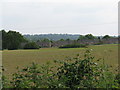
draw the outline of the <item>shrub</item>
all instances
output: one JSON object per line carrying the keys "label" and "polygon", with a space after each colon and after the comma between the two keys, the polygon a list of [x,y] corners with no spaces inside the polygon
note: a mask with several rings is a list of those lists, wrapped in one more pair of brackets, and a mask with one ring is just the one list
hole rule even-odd
{"label": "shrub", "polygon": [[78,48],[85,47],[86,49],[87,45],[83,44],[70,44],[68,45],[61,46],[58,48]]}
{"label": "shrub", "polygon": [[116,76],[116,78],[115,78],[117,83],[120,85],[120,74],[119,72]]}
{"label": "shrub", "polygon": [[112,38],[108,35],[106,35],[101,39],[107,39]]}
{"label": "shrub", "polygon": [[31,42],[27,43],[24,47],[24,49],[39,49],[40,47],[34,42]]}
{"label": "shrub", "polygon": [[[26,67],[21,70],[20,69],[17,73],[13,74],[13,77],[11,81],[10,86],[14,88],[72,88],[70,89],[79,88],[115,88],[119,88],[119,81],[116,81],[119,77],[114,74],[109,70],[109,66],[104,64],[96,63],[100,61],[100,59],[96,60],[94,56],[93,57],[88,49],[85,53],[84,57],[82,60],[78,54],[76,58],[69,58],[66,60],[56,60],[53,62],[59,66],[53,67],[52,68],[48,62],[46,65],[39,66],[41,65],[39,65],[34,63],[33,62],[31,66]],[[5,85],[4,87],[6,87]]]}
{"label": "shrub", "polygon": [[[92,56],[91,55],[89,51],[86,51],[86,54],[84,56],[85,58],[84,59],[80,59],[79,56],[76,58],[70,59],[66,61],[61,62],[62,61],[57,61],[59,62],[62,64],[61,67],[58,68],[57,71],[56,77],[58,78],[57,81],[61,81],[60,85],[65,87],[72,88],[111,88],[118,87],[118,83],[115,82],[115,74],[113,74],[113,73],[109,71],[109,67],[108,66],[104,64],[100,65],[93,60],[96,59]],[[99,61],[98,59],[97,61]],[[57,86],[59,86],[58,84]]]}

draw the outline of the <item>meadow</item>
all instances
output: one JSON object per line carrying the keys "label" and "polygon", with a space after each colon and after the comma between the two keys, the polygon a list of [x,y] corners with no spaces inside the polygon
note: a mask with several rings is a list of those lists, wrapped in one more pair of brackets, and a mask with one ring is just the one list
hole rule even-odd
{"label": "meadow", "polygon": [[40,64],[43,64],[49,61],[50,62],[52,62],[54,60],[62,60],[66,58],[67,57],[74,57],[78,54],[82,55],[81,56],[82,58],[82,56],[86,50],[91,50],[92,53],[95,57],[97,59],[101,58],[101,60],[102,62],[104,58],[105,63],[110,65],[114,67],[115,69],[118,65],[118,45],[116,44],[107,44],[105,45],[92,45],[87,48],[71,48],[67,49],[51,48],[42,48],[34,50],[4,50],[2,54],[3,54],[2,57],[3,66],[5,70],[3,74],[6,76],[10,76],[14,73],[16,72],[16,67],[23,68],[21,67],[27,66],[33,62]]}

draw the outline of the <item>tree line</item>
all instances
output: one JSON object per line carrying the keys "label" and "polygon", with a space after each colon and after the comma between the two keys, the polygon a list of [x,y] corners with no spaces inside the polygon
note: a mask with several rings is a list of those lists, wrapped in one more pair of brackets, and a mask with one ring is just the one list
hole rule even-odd
{"label": "tree line", "polygon": [[[89,34],[85,35],[78,35],[80,36],[76,39],[71,39],[69,38],[65,39],[61,37],[59,40],[56,41],[64,41],[77,40],[77,41],[80,40],[87,40],[85,39],[89,40],[100,39],[98,40],[102,39],[100,40],[105,39],[115,38],[117,37],[108,36],[110,35],[101,36],[97,36],[99,37],[95,36],[91,35],[93,34]],[[42,38],[44,39],[39,38],[37,41],[37,42],[40,41],[50,42],[54,42],[55,41],[48,38]],[[73,36],[74,38],[74,35]]]}
{"label": "tree line", "polygon": [[[37,49],[41,47],[36,43],[40,41],[41,42],[52,42],[50,43],[60,41],[67,41],[65,42],[72,40],[69,38],[65,39],[61,37],[60,39],[56,41],[52,40],[51,40],[48,38],[42,38],[44,39],[39,38],[36,42],[36,40],[34,41],[27,38],[23,35],[18,32],[14,31],[10,31],[6,32],[5,30],[1,30],[0,33],[2,33],[2,47],[3,51],[5,49],[11,50],[20,49]],[[91,40],[98,39],[99,40],[104,39],[115,38],[108,35],[106,35],[102,37],[98,37],[91,35],[93,34],[88,34],[86,35],[79,35],[79,36],[76,40],[76,41],[81,40],[87,40],[85,39]]]}
{"label": "tree line", "polygon": [[42,40],[45,38],[47,38],[53,41],[57,41],[61,39],[65,39],[63,40],[70,38],[68,39],[74,40],[78,39],[79,35],[77,34],[78,35],[66,34],[37,34],[33,35],[27,34],[22,36],[24,36],[24,37],[28,39],[33,41]]}
{"label": "tree line", "polygon": [[[2,50],[6,49],[11,50],[21,49],[22,48],[26,49],[33,48],[31,49],[39,48],[36,44],[35,42],[31,42],[24,37],[23,35],[18,32],[14,31],[10,31],[6,32],[5,30],[1,30],[0,32],[2,32]],[[22,43],[27,43],[23,46],[25,47],[22,47]]]}
{"label": "tree line", "polygon": [[[77,40],[79,37],[84,38],[82,36],[84,35],[75,34],[77,35],[67,34],[37,34],[33,35],[27,34],[22,36],[24,36],[24,37],[32,41],[42,40],[46,38],[47,39],[54,41],[57,41],[61,39],[66,40],[68,39],[73,40]],[[94,36],[97,37],[101,38],[104,36]],[[88,35],[89,37],[89,34]]]}

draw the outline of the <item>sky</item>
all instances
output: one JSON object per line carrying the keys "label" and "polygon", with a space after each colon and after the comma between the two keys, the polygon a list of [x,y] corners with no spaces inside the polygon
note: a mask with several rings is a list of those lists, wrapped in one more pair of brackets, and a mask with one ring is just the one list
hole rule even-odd
{"label": "sky", "polygon": [[55,34],[53,33],[64,34],[81,34],[83,35],[91,33],[91,34],[96,35],[107,35],[105,34],[112,35],[118,35],[118,1],[120,0],[2,0],[4,1],[0,1],[0,29],[10,30],[14,30],[19,32],[23,34],[46,34],[50,33]]}

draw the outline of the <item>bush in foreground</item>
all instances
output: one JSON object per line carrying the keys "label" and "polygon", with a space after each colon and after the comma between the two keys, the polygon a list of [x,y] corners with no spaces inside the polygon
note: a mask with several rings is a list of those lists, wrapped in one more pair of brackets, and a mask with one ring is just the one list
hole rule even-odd
{"label": "bush in foreground", "polygon": [[83,59],[82,60],[78,54],[76,58],[69,58],[66,60],[61,60],[55,61],[53,62],[59,66],[53,67],[52,68],[48,62],[46,65],[41,65],[43,66],[33,63],[32,62],[31,66],[26,67],[14,74],[13,73],[13,77],[9,84],[4,82],[4,88],[8,87],[15,88],[72,88],[70,89],[79,88],[120,88],[119,85],[120,85],[119,82],[120,80],[119,75],[117,75],[111,72],[109,66],[104,64],[105,63],[100,64],[96,63],[101,59],[96,60],[91,54],[89,50],[87,50],[85,54]]}

